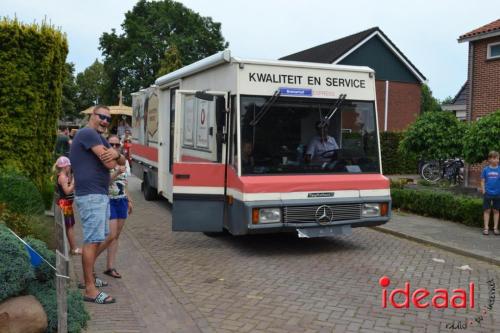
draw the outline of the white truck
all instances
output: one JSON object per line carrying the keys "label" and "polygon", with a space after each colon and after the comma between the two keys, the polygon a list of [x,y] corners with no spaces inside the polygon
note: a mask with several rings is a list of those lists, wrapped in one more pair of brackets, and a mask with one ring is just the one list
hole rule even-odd
{"label": "white truck", "polygon": [[[226,50],[158,78],[154,86],[133,94],[133,141],[131,149],[133,173],[142,179],[145,198],[150,201],[160,195],[172,203],[173,231],[219,232],[226,230],[235,235],[254,233],[297,230],[300,237],[315,237],[350,233],[353,227],[380,225],[388,221],[391,214],[390,182],[382,174],[375,90],[375,75],[371,68],[285,61],[249,60],[232,57],[230,51]],[[324,138],[336,143],[327,148]]]}

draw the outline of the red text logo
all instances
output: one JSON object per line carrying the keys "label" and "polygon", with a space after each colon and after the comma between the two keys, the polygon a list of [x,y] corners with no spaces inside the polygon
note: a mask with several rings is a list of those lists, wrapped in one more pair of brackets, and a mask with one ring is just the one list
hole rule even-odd
{"label": "red text logo", "polygon": [[[411,289],[410,282],[405,282],[404,289],[398,288],[394,289],[388,294],[388,290],[386,289],[390,284],[390,279],[386,276],[384,276],[379,279],[379,284],[382,288],[382,307],[387,308],[388,301],[395,308],[409,308],[410,302],[417,308],[426,308],[432,305],[435,308],[446,308],[451,307],[456,309],[461,308],[467,308],[467,303],[471,309],[475,308],[474,297],[474,282],[470,282],[469,285],[468,291],[460,288],[452,290],[451,295],[447,289],[439,288],[436,289],[432,292],[425,288],[419,288],[413,291]],[[395,300],[398,295],[402,296],[399,303]]]}

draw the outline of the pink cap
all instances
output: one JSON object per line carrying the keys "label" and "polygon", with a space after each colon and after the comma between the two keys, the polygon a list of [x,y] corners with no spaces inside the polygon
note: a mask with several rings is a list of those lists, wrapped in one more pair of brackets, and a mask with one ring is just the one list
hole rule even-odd
{"label": "pink cap", "polygon": [[61,168],[72,165],[71,164],[70,159],[64,156],[60,156],[57,160],[56,163],[57,167]]}

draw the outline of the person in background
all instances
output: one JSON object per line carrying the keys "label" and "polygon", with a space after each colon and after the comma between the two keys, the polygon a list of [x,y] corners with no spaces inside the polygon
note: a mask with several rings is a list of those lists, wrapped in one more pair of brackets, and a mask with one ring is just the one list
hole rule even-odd
{"label": "person in background", "polygon": [[130,164],[131,162],[131,155],[130,151],[132,144],[132,140],[131,131],[126,129],[124,138],[122,140],[122,152]]}
{"label": "person in background", "polygon": [[495,151],[491,151],[488,155],[488,165],[483,170],[481,176],[481,190],[484,195],[483,204],[484,213],[483,214],[484,226],[483,235],[489,235],[489,222],[491,209],[493,209],[494,230],[493,231],[495,235],[500,235],[500,231],[498,230],[500,203],[500,176],[499,157],[499,153]]}
{"label": "person in background", "polygon": [[[110,170],[111,174],[111,182],[109,187],[110,209],[110,219],[109,221],[110,233],[108,237],[111,241],[107,249],[107,269],[103,273],[114,278],[122,278],[121,274],[115,269],[115,262],[118,246],[119,237],[128,216],[132,211],[132,202],[127,191],[127,179],[130,174],[130,168],[127,160],[123,166],[119,165]],[[119,138],[115,135],[111,135],[108,139],[109,145],[118,151],[121,147]]]}
{"label": "person in background", "polygon": [[83,237],[84,241],[82,259],[82,263],[85,283],[81,286],[85,289],[84,296],[84,301],[100,304],[115,303],[115,299],[97,288],[105,286],[105,282],[94,276],[94,267],[97,255],[110,244],[106,242],[109,231],[109,199],[108,195],[110,180],[110,170],[119,165],[125,165],[126,159],[118,150],[113,149],[102,135],[105,133],[111,121],[110,109],[103,105],[97,105],[90,116],[87,127],[80,129],[76,135],[71,146],[70,157],[75,179],[75,201],[79,214],[83,230]]}
{"label": "person in background", "polygon": [[71,130],[69,134],[69,138],[70,140],[69,142],[71,146],[72,141],[74,138],[78,130],[79,129],[74,128],[72,129]]}
{"label": "person in background", "polygon": [[131,128],[130,127],[126,121],[125,119],[121,119],[118,124],[117,130],[117,134],[120,140],[123,140],[125,136],[127,131],[130,131]]}
{"label": "person in background", "polygon": [[60,128],[57,135],[54,154],[56,155],[54,156],[64,156],[68,157],[69,155],[70,146],[69,131],[67,127],[64,127]]}
{"label": "person in background", "polygon": [[74,227],[75,221],[73,209],[74,189],[74,180],[71,173],[71,164],[69,159],[64,156],[60,156],[57,160],[53,167],[53,171],[55,172],[57,178],[56,185],[56,189],[58,196],[57,204],[60,208],[63,214],[67,238],[70,246],[70,253],[73,255],[82,255],[82,250],[76,246],[74,231]]}

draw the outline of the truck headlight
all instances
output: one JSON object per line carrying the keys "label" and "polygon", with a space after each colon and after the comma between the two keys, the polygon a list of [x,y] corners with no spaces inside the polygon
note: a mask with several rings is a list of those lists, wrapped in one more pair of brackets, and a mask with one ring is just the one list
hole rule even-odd
{"label": "truck headlight", "polygon": [[276,223],[281,222],[281,209],[279,208],[254,208],[252,214],[252,220],[253,224],[262,223]]}
{"label": "truck headlight", "polygon": [[376,217],[381,216],[380,204],[378,203],[364,203],[362,207],[362,217]]}

